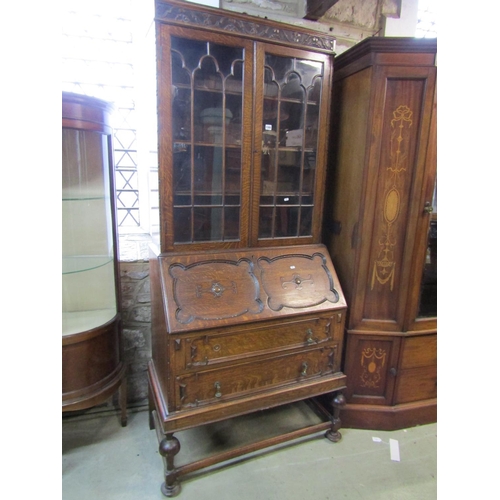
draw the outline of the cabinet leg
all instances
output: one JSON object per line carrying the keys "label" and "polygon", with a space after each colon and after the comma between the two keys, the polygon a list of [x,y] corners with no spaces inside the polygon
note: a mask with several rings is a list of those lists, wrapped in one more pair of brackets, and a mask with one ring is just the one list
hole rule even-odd
{"label": "cabinet leg", "polygon": [[150,431],[155,429],[155,424],[154,419],[153,412],[155,408],[154,404],[153,399],[151,388],[152,387],[148,386],[148,403],[149,423],[149,427]]}
{"label": "cabinet leg", "polygon": [[326,432],[325,437],[333,442],[337,442],[341,440],[342,436],[339,430],[341,426],[341,420],[339,417],[341,409],[345,407],[346,403],[346,400],[344,396],[341,392],[337,392],[332,401],[333,411],[331,421],[331,429]]}
{"label": "cabinet leg", "polygon": [[121,423],[122,427],[126,427],[128,422],[127,411],[127,380],[125,376],[124,376],[120,385],[119,392],[119,397],[121,413]]}
{"label": "cabinet leg", "polygon": [[177,495],[180,493],[181,487],[177,477],[177,472],[174,465],[174,457],[180,450],[180,444],[177,438],[173,437],[173,434],[169,433],[160,443],[159,448],[159,452],[166,459],[165,482],[161,485],[161,490],[164,495],[168,497],[172,497]]}

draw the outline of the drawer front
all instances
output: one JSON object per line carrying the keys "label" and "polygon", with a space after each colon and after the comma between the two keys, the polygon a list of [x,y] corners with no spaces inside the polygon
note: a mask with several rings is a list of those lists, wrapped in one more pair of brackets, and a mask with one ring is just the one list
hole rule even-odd
{"label": "drawer front", "polygon": [[277,325],[273,324],[258,328],[237,330],[232,329],[231,333],[224,332],[187,338],[184,346],[185,366],[179,366],[179,369],[187,369],[240,359],[257,355],[275,352],[280,353],[284,350],[299,349],[306,347],[320,345],[334,340],[341,341],[343,318],[343,313],[335,313],[334,315],[286,322]]}
{"label": "drawer front", "polygon": [[428,366],[430,367],[415,368],[404,370],[399,374],[395,397],[395,404],[408,403],[428,399],[432,399],[437,398],[437,370],[436,366]]}
{"label": "drawer front", "polygon": [[404,341],[402,356],[401,360],[400,369],[405,369],[428,366],[437,366],[437,334],[406,338]]}
{"label": "drawer front", "polygon": [[290,384],[298,384],[304,381],[334,373],[340,369],[337,365],[339,360],[337,344],[323,347],[254,362],[249,362],[222,368],[195,372],[176,377],[176,396],[178,409],[223,401]]}

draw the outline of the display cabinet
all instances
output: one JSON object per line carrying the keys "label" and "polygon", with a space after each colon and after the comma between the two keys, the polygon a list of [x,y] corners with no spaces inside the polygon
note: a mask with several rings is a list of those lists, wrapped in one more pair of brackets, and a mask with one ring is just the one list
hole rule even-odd
{"label": "display cabinet", "polygon": [[346,324],[346,348],[344,370],[348,379],[343,424],[351,428],[394,429],[436,421],[437,395],[437,293],[436,108],[436,39],[392,38],[369,38],[337,57],[333,87],[335,118],[332,141],[332,163],[326,190],[325,241],[338,273],[349,305],[349,312]]}
{"label": "display cabinet", "polygon": [[[320,244],[334,38],[295,27],[182,2],[156,2],[158,87],[160,230],[158,244],[151,247],[150,267],[152,311],[152,359],[149,367],[151,426],[156,428],[165,465],[164,495],[172,496],[180,492],[179,478],[184,474],[247,452],[326,428],[331,441],[340,439],[339,428],[345,378],[339,367],[346,302],[326,248]],[[332,394],[322,409],[323,423],[194,463],[179,465],[173,462],[180,446],[174,432],[309,398],[321,394]]]}
{"label": "display cabinet", "polygon": [[62,101],[62,407],[63,411],[73,411],[89,408],[105,401],[119,389],[122,425],[126,425],[126,405],[125,364],[121,361],[120,344],[121,320],[118,281],[117,243],[116,239],[112,149],[112,131],[109,124],[110,104],[95,98],[63,92]]}
{"label": "display cabinet", "polygon": [[157,2],[158,36],[159,119],[160,195],[160,246],[162,251],[283,245],[312,243],[320,241],[329,109],[333,39],[260,20],[229,15],[216,10],[196,10],[185,4]]}

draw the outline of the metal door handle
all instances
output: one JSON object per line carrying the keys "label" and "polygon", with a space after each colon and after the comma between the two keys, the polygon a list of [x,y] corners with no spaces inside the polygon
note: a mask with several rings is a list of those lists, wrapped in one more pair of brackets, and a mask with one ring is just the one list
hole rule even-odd
{"label": "metal door handle", "polygon": [[220,397],[222,396],[221,389],[221,387],[220,382],[215,382],[214,386],[215,388],[215,397],[219,398]]}

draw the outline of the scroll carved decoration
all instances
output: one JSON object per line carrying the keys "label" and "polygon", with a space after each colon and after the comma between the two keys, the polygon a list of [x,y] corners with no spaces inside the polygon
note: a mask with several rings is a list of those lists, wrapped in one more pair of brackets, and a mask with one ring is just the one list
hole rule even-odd
{"label": "scroll carved decoration", "polygon": [[380,249],[373,267],[371,289],[373,289],[376,282],[382,285],[390,284],[390,290],[393,291],[396,265],[394,254],[394,249],[397,243],[394,233],[400,212],[401,204],[400,186],[402,177],[406,171],[407,154],[406,149],[408,138],[407,130],[411,127],[413,113],[408,106],[400,105],[393,113],[391,124],[393,130],[390,141],[390,154],[391,164],[386,168],[391,181],[384,198],[383,217],[384,221],[379,242]]}
{"label": "scroll carved decoration", "polygon": [[335,51],[335,38],[318,33],[314,34],[296,31],[291,29],[277,28],[266,25],[257,21],[244,20],[228,16],[227,10],[225,14],[211,13],[205,11],[198,11],[166,3],[158,3],[156,10],[156,19],[172,21],[238,34],[262,38],[275,41],[289,43],[300,46],[310,47],[330,52]]}
{"label": "scroll carved decoration", "polygon": [[253,272],[253,263],[245,258],[238,261],[210,260],[200,262],[187,266],[177,263],[170,266],[168,271],[172,279],[174,301],[177,305],[176,320],[182,324],[188,324],[195,320],[214,320],[238,317],[246,313],[255,314],[262,313],[263,305],[259,297],[260,293],[258,282]]}
{"label": "scroll carved decoration", "polygon": [[387,354],[385,350],[380,348],[374,348],[368,347],[363,350],[361,354],[361,365],[363,368],[361,375],[361,387],[378,388],[382,377],[382,370],[385,366]]}
{"label": "scroll carved decoration", "polygon": [[[311,256],[307,255],[294,254],[279,256],[271,259],[264,257],[258,258],[258,265],[261,271],[261,278],[264,289],[268,296],[268,307],[274,311],[280,311],[283,307],[296,308],[312,307],[327,301],[334,303],[339,302],[339,295],[333,284],[333,279],[326,265],[324,256],[318,252]],[[300,270],[300,274],[295,271]]]}

